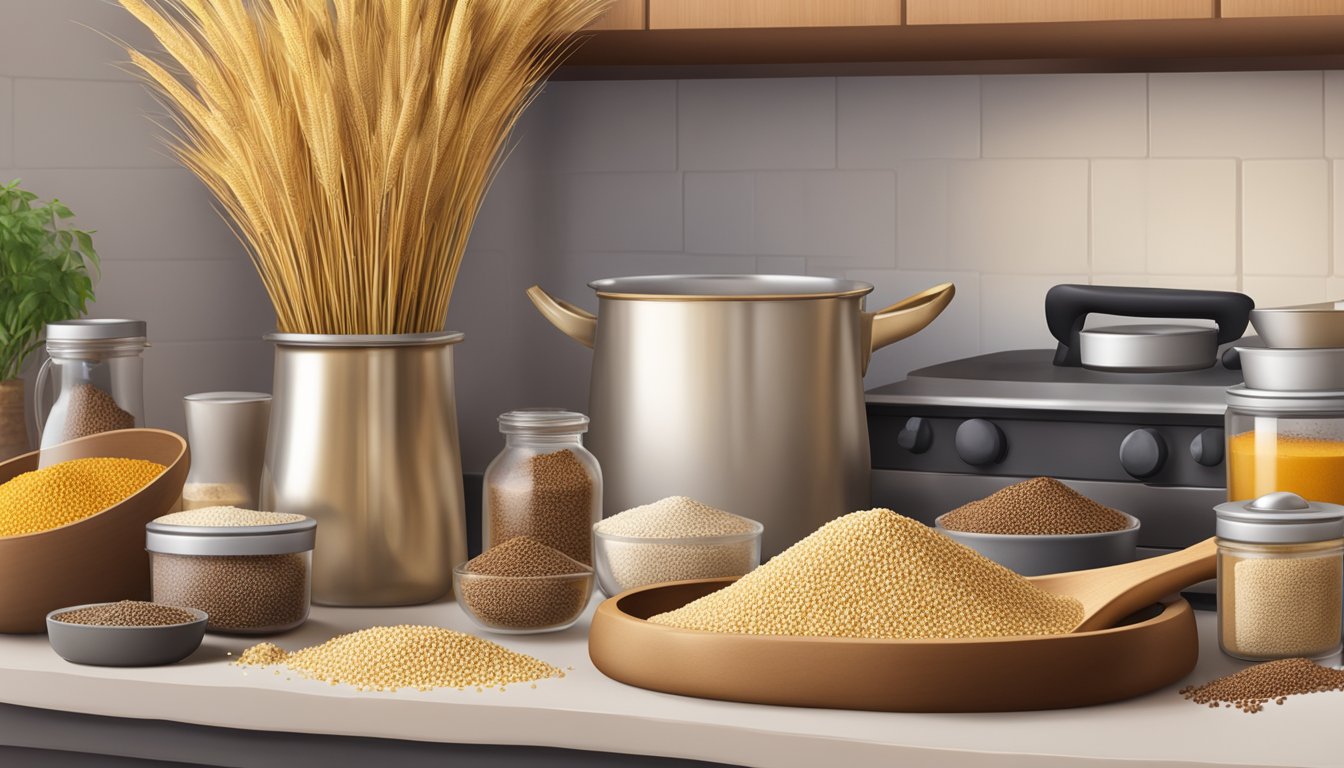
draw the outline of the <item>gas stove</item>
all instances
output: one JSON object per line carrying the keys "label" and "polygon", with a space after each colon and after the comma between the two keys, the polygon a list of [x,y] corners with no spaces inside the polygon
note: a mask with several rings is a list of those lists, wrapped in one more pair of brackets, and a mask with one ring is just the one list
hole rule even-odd
{"label": "gas stove", "polygon": [[1141,520],[1140,547],[1145,555],[1180,549],[1214,534],[1213,506],[1225,500],[1224,425],[1225,389],[1241,382],[1240,372],[1220,364],[1194,371],[1149,373],[1115,372],[1056,364],[1057,350],[1002,351],[912,371],[905,380],[872,390],[866,395],[876,502],[930,524],[937,515],[1023,479],[1051,475],[1104,504],[1135,515]]}

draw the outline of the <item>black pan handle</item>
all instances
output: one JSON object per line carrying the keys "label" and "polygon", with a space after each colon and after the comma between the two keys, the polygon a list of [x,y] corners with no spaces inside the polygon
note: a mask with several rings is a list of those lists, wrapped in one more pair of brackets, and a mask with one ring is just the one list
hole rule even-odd
{"label": "black pan handle", "polygon": [[1050,289],[1046,294],[1045,307],[1047,327],[1058,342],[1054,363],[1063,366],[1081,366],[1079,335],[1089,314],[1098,313],[1133,317],[1212,320],[1217,324],[1219,345],[1240,339],[1245,332],[1254,303],[1250,297],[1238,292],[1061,284]]}

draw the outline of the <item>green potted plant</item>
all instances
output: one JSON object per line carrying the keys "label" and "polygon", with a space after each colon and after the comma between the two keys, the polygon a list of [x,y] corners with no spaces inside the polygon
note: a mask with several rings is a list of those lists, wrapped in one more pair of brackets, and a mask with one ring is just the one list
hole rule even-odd
{"label": "green potted plant", "polygon": [[0,186],[0,461],[25,452],[29,448],[23,382],[20,377],[27,359],[41,344],[40,338],[46,323],[79,318],[94,297],[90,268],[98,270],[98,259],[89,233],[67,225],[74,214],[57,199],[41,204],[34,193],[21,189],[18,180]]}

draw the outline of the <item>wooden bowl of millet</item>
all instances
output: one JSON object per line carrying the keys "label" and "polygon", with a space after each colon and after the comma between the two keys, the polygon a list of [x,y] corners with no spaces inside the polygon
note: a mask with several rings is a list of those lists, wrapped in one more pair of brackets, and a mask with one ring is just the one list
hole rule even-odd
{"label": "wooden bowl of millet", "polygon": [[150,520],[176,510],[189,467],[189,451],[185,439],[171,432],[153,429],[131,429],[102,433],[66,442],[39,452],[32,452],[0,463],[0,485],[19,475],[38,469],[39,453],[44,453],[43,467],[74,459],[104,457],[149,460],[167,468],[137,492],[117,504],[75,522],[42,531],[0,537],[0,633],[40,633],[46,631],[45,618],[50,611],[66,606],[149,597],[149,567],[145,544],[145,526]]}

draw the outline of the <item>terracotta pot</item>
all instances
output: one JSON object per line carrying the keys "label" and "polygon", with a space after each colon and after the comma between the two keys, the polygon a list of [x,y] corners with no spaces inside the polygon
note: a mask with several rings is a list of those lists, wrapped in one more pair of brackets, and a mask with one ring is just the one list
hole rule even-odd
{"label": "terracotta pot", "polygon": [[0,462],[30,451],[30,446],[25,415],[24,380],[16,378],[0,382]]}

